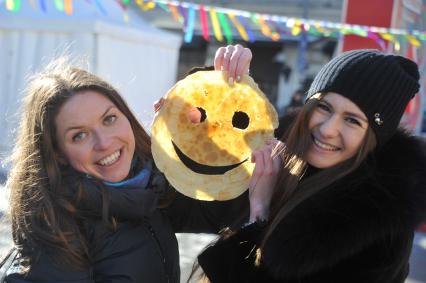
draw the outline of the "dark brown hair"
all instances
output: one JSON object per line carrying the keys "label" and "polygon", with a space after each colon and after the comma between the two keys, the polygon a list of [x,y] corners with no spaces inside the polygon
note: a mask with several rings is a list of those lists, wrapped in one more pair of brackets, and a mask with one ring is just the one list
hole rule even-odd
{"label": "dark brown hair", "polygon": [[280,148],[276,149],[276,154],[279,154],[282,160],[282,164],[272,200],[271,207],[270,222],[266,229],[265,236],[263,240],[263,246],[280,221],[294,209],[299,204],[304,200],[315,194],[354,170],[358,167],[367,156],[370,151],[374,149],[376,145],[376,141],[374,133],[369,126],[360,148],[355,156],[329,168],[319,170],[314,174],[304,177],[305,172],[309,166],[305,160],[305,156],[312,142],[309,126],[309,121],[319,102],[326,95],[322,95],[313,96],[303,107],[290,128],[286,132],[282,138],[283,144]]}
{"label": "dark brown hair", "polygon": [[[112,101],[130,122],[135,138],[135,154],[141,159],[151,156],[149,137],[118,92],[111,85],[87,71],[68,65],[67,59],[61,58],[49,64],[44,71],[32,77],[26,91],[17,139],[11,159],[12,167],[8,177],[7,186],[11,192],[11,210],[13,241],[22,248],[22,252],[30,261],[34,255],[32,251],[39,247],[54,250],[60,261],[78,269],[88,265],[90,261],[90,257],[84,233],[81,229],[81,214],[77,207],[78,202],[85,196],[84,189],[80,185],[77,194],[70,194],[69,184],[63,182],[64,173],[59,162],[59,154],[55,136],[55,125],[54,120],[62,105],[71,97],[86,90],[96,91]],[[102,217],[106,221],[108,209],[105,209],[105,193],[103,193],[104,203]]]}
{"label": "dark brown hair", "polygon": [[[370,151],[374,149],[376,145],[376,141],[374,133],[369,126],[366,135],[357,154],[355,156],[332,167],[320,170],[317,172],[308,176],[304,176],[309,166],[305,160],[305,156],[312,142],[309,126],[309,121],[319,102],[326,95],[320,94],[310,99],[302,108],[281,139],[283,143],[275,149],[273,154],[279,155],[281,159],[282,163],[272,199],[271,207],[270,220],[267,226],[262,240],[261,247],[263,247],[278,224],[299,204],[305,200],[351,172],[357,168],[367,156]],[[195,262],[190,276],[188,282],[194,277],[199,267],[198,262]],[[225,239],[234,233],[227,228],[218,241]],[[256,263],[259,263],[261,259],[261,248],[256,251]],[[200,282],[210,282],[205,274],[199,275]]]}

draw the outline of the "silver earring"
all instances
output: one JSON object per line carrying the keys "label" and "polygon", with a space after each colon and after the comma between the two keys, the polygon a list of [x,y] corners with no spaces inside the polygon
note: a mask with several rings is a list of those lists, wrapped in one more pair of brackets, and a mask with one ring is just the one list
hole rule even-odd
{"label": "silver earring", "polygon": [[383,121],[380,117],[380,113],[375,113],[374,116],[375,117],[374,121],[376,124],[380,126],[383,125],[384,122]]}

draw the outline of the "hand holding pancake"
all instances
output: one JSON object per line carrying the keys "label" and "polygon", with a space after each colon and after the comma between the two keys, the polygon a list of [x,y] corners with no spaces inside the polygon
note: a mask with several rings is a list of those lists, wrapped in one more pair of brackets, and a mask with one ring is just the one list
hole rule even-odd
{"label": "hand holding pancake", "polygon": [[256,164],[250,181],[249,188],[250,212],[250,222],[260,219],[264,220],[268,219],[269,207],[274,190],[281,164],[281,159],[276,153],[276,148],[279,142],[274,139],[266,142],[266,144],[260,149],[253,152],[251,161]]}
{"label": "hand holding pancake", "polygon": [[252,60],[252,54],[250,49],[244,47],[239,44],[235,45],[229,45],[218,49],[215,55],[214,62],[215,70],[224,71],[225,80],[231,85],[235,81],[239,82],[244,74],[248,74],[251,58]]}

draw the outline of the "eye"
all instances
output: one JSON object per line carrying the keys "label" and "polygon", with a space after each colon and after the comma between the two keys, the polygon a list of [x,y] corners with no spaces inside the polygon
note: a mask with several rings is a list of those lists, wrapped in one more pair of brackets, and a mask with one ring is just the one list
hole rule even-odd
{"label": "eye", "polygon": [[203,108],[199,107],[196,108],[200,111],[201,114],[200,123],[205,121],[207,117],[206,112]]}
{"label": "eye", "polygon": [[348,122],[355,125],[362,126],[362,125],[357,119],[349,117],[347,117],[346,120]]}
{"label": "eye", "polygon": [[324,103],[320,103],[322,102],[318,103],[317,108],[318,108],[324,111],[329,112],[330,112],[330,109],[328,105]]}
{"label": "eye", "polygon": [[110,125],[114,123],[116,121],[117,117],[116,115],[109,115],[105,117],[104,120],[104,124],[106,125]]}
{"label": "eye", "polygon": [[239,112],[235,112],[232,119],[232,123],[233,127],[241,129],[245,129],[248,127],[250,120],[248,115],[244,112],[243,112],[237,111]]}
{"label": "eye", "polygon": [[85,132],[80,132],[76,133],[76,134],[72,136],[72,141],[74,142],[78,142],[84,139],[87,135]]}

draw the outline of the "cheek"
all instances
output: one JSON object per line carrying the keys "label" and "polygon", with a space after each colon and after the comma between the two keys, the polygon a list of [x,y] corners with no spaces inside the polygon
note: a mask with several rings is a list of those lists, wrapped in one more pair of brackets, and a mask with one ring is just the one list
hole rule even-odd
{"label": "cheek", "polygon": [[65,146],[65,147],[63,151],[66,158],[69,164],[76,169],[80,168],[81,167],[86,167],[90,164],[92,164],[91,155],[91,154],[90,150],[88,146],[83,144],[79,144],[81,145]]}
{"label": "cheek", "polygon": [[355,155],[359,150],[365,137],[366,133],[366,131],[365,130],[361,131],[357,131],[351,130],[346,135],[346,140],[347,144],[346,148],[348,149],[348,155],[349,153],[351,157]]}
{"label": "cheek", "polygon": [[129,122],[126,119],[126,122],[122,125],[121,129],[121,135],[128,145],[130,150],[133,152],[131,152],[132,154],[134,153],[135,145],[135,139],[133,130]]}
{"label": "cheek", "polygon": [[322,115],[316,111],[314,111],[309,121],[308,126],[309,129],[312,129],[322,121]]}

